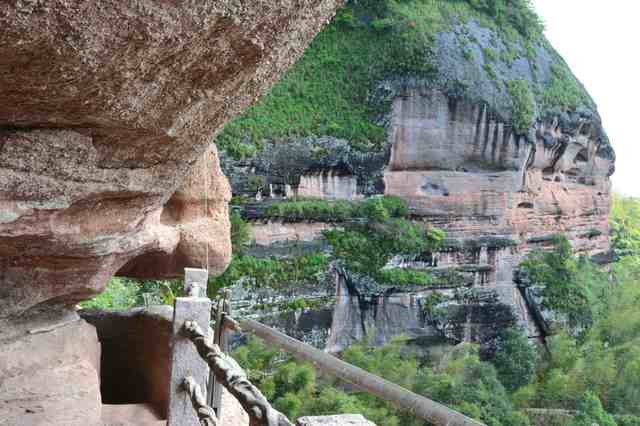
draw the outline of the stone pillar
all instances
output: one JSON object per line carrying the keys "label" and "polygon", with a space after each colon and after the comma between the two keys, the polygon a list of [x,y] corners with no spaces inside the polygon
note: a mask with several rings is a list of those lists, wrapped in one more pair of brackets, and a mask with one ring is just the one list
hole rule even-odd
{"label": "stone pillar", "polygon": [[186,294],[190,297],[207,297],[208,271],[204,269],[190,268],[185,268],[185,274],[184,289]]}
{"label": "stone pillar", "polygon": [[185,271],[185,290],[196,297],[183,297],[175,299],[172,335],[172,354],[170,387],[169,391],[168,426],[200,426],[198,418],[187,393],[183,387],[185,377],[192,376],[202,390],[206,390],[209,373],[208,364],[201,358],[192,342],[185,336],[183,328],[186,321],[195,321],[204,330],[210,330],[209,326],[211,307],[211,300],[205,297],[198,297],[206,292],[206,279],[202,280],[208,271],[188,268]]}

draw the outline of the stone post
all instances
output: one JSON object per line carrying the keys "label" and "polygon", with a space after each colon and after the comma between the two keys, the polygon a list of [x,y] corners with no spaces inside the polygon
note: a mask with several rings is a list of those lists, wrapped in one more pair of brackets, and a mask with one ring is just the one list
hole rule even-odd
{"label": "stone post", "polygon": [[188,394],[184,388],[184,381],[186,377],[192,377],[201,389],[206,389],[209,372],[209,368],[207,362],[201,358],[192,342],[182,333],[185,321],[195,321],[204,330],[209,330],[211,303],[210,299],[206,298],[207,270],[185,268],[185,291],[191,297],[182,297],[175,299],[172,335],[172,348],[171,377],[169,393],[168,426],[201,426]]}

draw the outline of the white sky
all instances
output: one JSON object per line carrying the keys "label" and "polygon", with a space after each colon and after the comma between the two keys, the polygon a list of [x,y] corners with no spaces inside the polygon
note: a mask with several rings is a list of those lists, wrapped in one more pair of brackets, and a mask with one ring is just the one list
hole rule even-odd
{"label": "white sky", "polygon": [[605,127],[617,155],[616,171],[612,178],[614,190],[629,195],[640,196],[640,141],[634,130],[640,129],[640,0],[533,0],[534,5],[546,24],[546,34],[552,44],[565,59],[576,76],[580,79],[596,102]]}

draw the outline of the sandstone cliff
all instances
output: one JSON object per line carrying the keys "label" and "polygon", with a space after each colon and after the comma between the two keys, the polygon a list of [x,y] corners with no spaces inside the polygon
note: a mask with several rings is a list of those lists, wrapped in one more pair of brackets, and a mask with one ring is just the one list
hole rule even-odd
{"label": "sandstone cliff", "polygon": [[[230,178],[236,206],[252,224],[256,244],[249,251],[256,256],[296,256],[301,250],[323,250],[321,230],[335,225],[335,217],[284,217],[271,215],[273,205],[298,196],[337,200],[354,200],[379,194],[399,196],[410,205],[414,221],[446,230],[447,244],[428,263],[407,261],[403,266],[463,274],[465,279],[439,291],[452,293],[460,285],[490,294],[489,299],[511,308],[517,320],[535,338],[542,333],[514,280],[514,271],[530,250],[547,247],[554,235],[566,234],[577,253],[593,256],[609,252],[608,215],[611,195],[609,178],[615,168],[615,155],[604,130],[594,102],[541,33],[537,20],[523,12],[524,26],[501,20],[467,3],[435,2],[435,12],[416,0],[405,7],[382,1],[378,8],[366,3],[350,3],[312,44],[302,59],[266,99],[226,128],[219,139],[223,152],[223,168]],[[423,307],[433,290],[356,287],[337,280],[333,331],[308,329],[310,336],[325,335],[335,350],[369,333],[381,343],[396,334],[432,335]],[[482,315],[476,318],[477,333],[469,329],[448,337],[474,340],[491,319]],[[278,122],[283,111],[300,111],[293,122]],[[299,334],[288,320],[282,327]],[[480,302],[481,310],[494,309]]]}
{"label": "sandstone cliff", "polygon": [[226,180],[219,171],[215,148],[207,148],[220,127],[264,92],[296,58],[334,10],[337,2],[218,2],[160,3],[144,0],[131,2],[5,2],[0,8],[0,56],[0,129],[0,206],[0,318],[29,316],[28,311],[75,304],[101,290],[110,276],[119,271],[134,276],[175,276],[184,265],[205,265],[204,246],[208,244],[211,273],[221,273],[229,259],[228,227],[226,205],[229,196]]}
{"label": "sandstone cliff", "polygon": [[206,266],[213,276],[222,272],[230,259],[228,204],[230,194],[227,179],[221,172],[213,139],[222,126],[265,92],[299,56],[308,43],[333,14],[340,0],[264,1],[93,1],[13,1],[0,4],[0,243],[0,352],[5,362],[0,362],[0,424],[98,425],[101,412],[97,358],[100,349],[95,330],[73,314],[74,305],[99,293],[113,274],[150,278],[172,277],[181,274],[184,266]]}

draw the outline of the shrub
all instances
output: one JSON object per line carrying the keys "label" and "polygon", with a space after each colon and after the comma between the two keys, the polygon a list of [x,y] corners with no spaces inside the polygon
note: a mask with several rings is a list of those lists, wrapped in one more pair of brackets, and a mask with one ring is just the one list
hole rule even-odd
{"label": "shrub", "polygon": [[575,329],[585,331],[593,322],[593,299],[591,289],[582,280],[578,280],[579,271],[585,268],[592,270],[588,260],[582,259],[579,263],[573,256],[571,244],[565,236],[556,236],[554,240],[554,251],[536,251],[530,254],[521,266],[527,272],[532,283],[542,286],[542,304],[544,308],[566,316],[569,326]]}
{"label": "shrub", "polygon": [[264,259],[246,255],[235,255],[226,271],[220,276],[209,279],[209,291],[211,295],[215,294],[220,288],[232,286],[241,282],[259,287],[284,288],[291,286],[311,284],[318,284],[322,274],[327,269],[329,261],[328,256],[323,253],[311,253],[305,255],[282,258],[273,257]]}
{"label": "shrub", "polygon": [[566,66],[555,64],[552,68],[552,78],[545,88],[542,94],[542,103],[544,111],[561,110],[576,110],[578,106],[584,103],[589,104],[592,102],[589,97],[579,83]]}
{"label": "shrub", "polygon": [[264,213],[266,217],[290,221],[295,220],[306,220],[332,222],[341,222],[353,219],[375,219],[381,221],[394,217],[406,217],[410,213],[406,204],[401,198],[393,196],[373,197],[363,201],[332,201],[321,199],[295,199],[276,203],[269,206]]}
{"label": "shrub", "polygon": [[512,80],[507,82],[507,89],[512,100],[513,106],[512,119],[514,131],[520,134],[527,134],[529,130],[534,124],[536,117],[536,104],[534,96],[528,82],[524,80]]}
{"label": "shrub", "polygon": [[118,278],[112,278],[108,283],[104,291],[93,299],[80,303],[80,307],[87,309],[99,309],[108,310],[127,309],[136,306],[139,297],[137,297],[139,288],[136,283],[126,279]]}
{"label": "shrub", "polygon": [[527,336],[520,330],[511,328],[503,331],[498,337],[496,353],[495,357],[492,362],[498,372],[498,376],[501,382],[509,392],[513,392],[521,387],[530,383],[534,376],[536,371],[538,357],[536,348],[530,344]]}
{"label": "shrub", "polygon": [[585,392],[579,401],[577,407],[578,413],[570,423],[568,426],[591,426],[596,423],[599,426],[617,426],[612,416],[607,413],[603,408],[599,398],[593,392]]}
{"label": "shrub", "polygon": [[248,224],[243,220],[240,214],[236,211],[231,211],[230,217],[231,235],[232,250],[234,254],[243,254],[244,248],[248,243],[250,239],[250,228]]}

